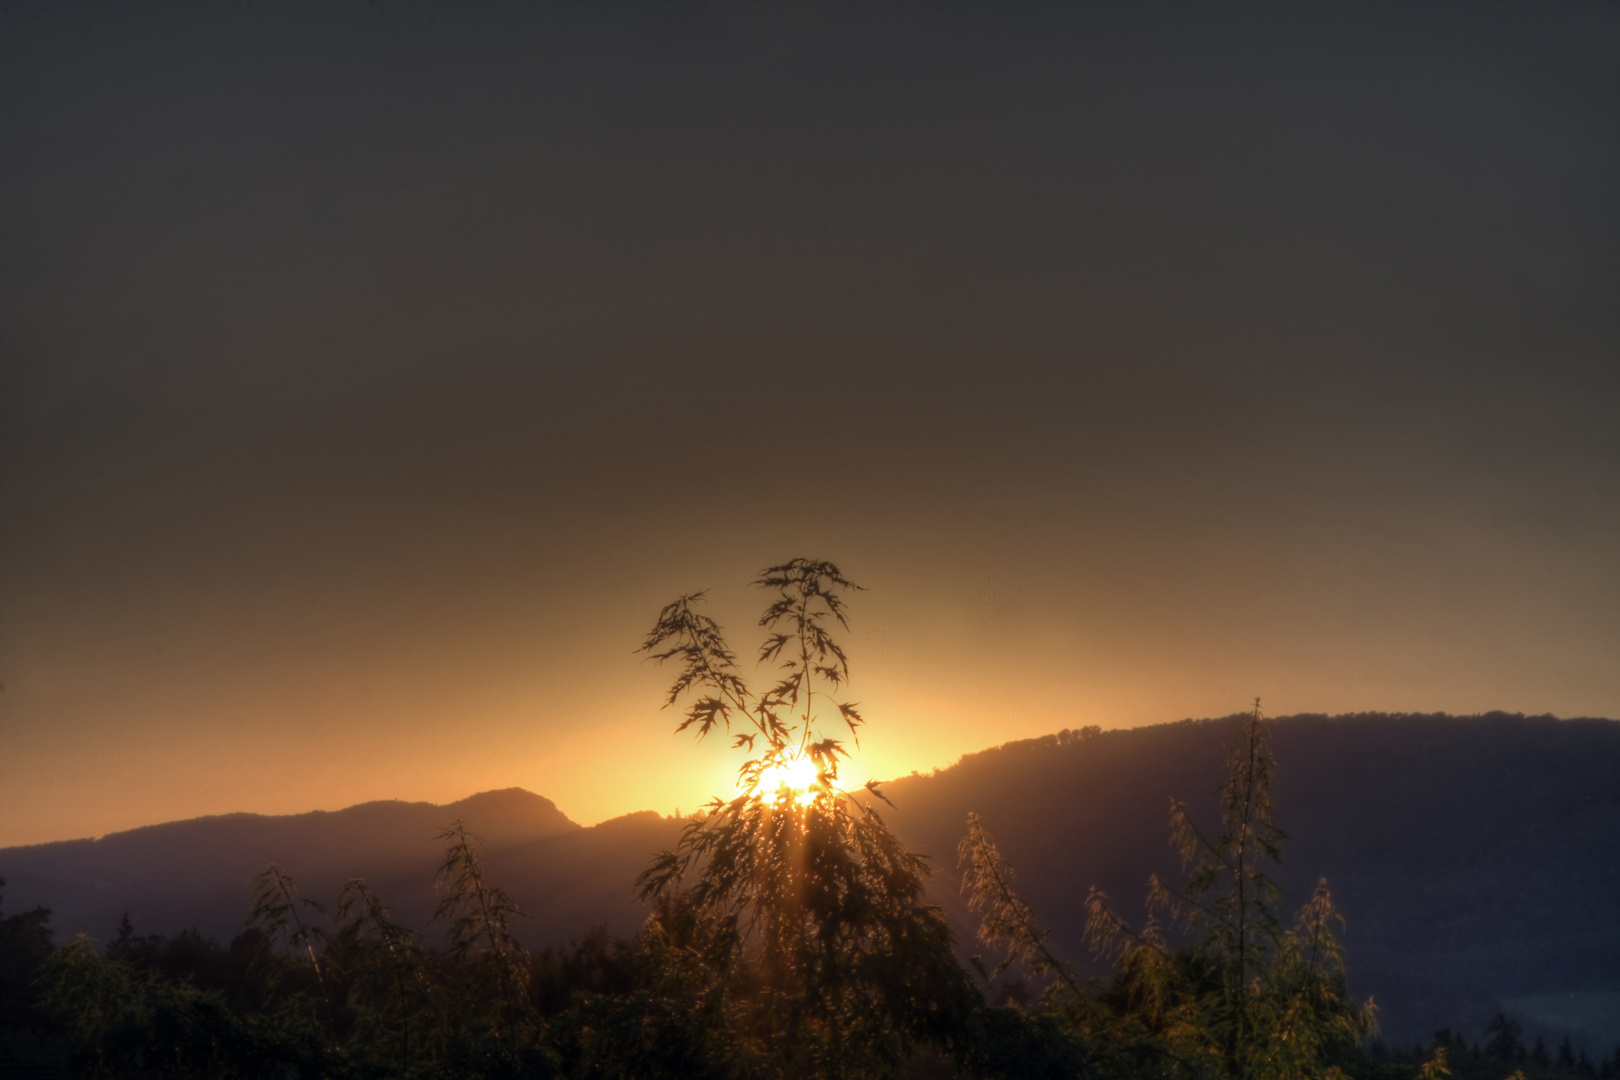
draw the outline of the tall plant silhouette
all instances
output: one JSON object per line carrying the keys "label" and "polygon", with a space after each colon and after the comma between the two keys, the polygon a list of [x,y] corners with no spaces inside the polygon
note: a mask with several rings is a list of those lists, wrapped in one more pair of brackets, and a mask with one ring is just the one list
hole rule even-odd
{"label": "tall plant silhouette", "polygon": [[[1114,911],[1103,893],[1093,888],[1086,901],[1088,942],[1116,967],[1111,981],[1088,992],[1047,948],[1044,934],[1014,889],[994,840],[973,816],[961,848],[969,905],[985,913],[980,937],[1008,948],[1008,962],[1026,961],[1036,973],[1053,976],[1046,1003],[1089,1051],[1094,1068],[1101,1073],[1284,1078],[1336,1076],[1333,1056],[1354,1048],[1375,1024],[1371,1003],[1358,1009],[1348,999],[1336,927],[1342,923],[1324,880],[1286,928],[1277,911],[1279,891],[1267,868],[1278,861],[1285,835],[1274,819],[1271,786],[1276,767],[1258,700],[1229,747],[1227,777],[1220,790],[1221,831],[1211,838],[1198,828],[1186,804],[1171,800],[1171,836],[1189,877],[1178,889],[1155,875],[1150,881],[1148,922],[1136,929]],[[1179,948],[1174,941],[1177,926],[1189,937]]]}
{"label": "tall plant silhouette", "polygon": [[470,833],[459,820],[436,838],[448,842],[445,859],[438,872],[435,885],[444,893],[434,917],[449,923],[448,944],[451,958],[481,969],[491,978],[495,994],[493,1014],[497,1031],[529,1026],[535,1018],[528,987],[528,953],[510,926],[519,912],[507,893],[487,880],[479,852],[480,838]]}
{"label": "tall plant silhouette", "polygon": [[[1223,1050],[1233,1060],[1254,1041],[1257,1020],[1252,991],[1259,974],[1269,972],[1286,935],[1276,906],[1281,892],[1266,867],[1281,860],[1280,844],[1287,837],[1275,821],[1271,787],[1275,767],[1258,699],[1228,751],[1228,774],[1218,793],[1222,810],[1221,832],[1211,840],[1198,828],[1184,802],[1172,798],[1171,827],[1174,845],[1190,875],[1179,891],[1155,875],[1150,880],[1149,904],[1201,934],[1200,951],[1214,963],[1222,981],[1219,993]],[[1321,904],[1331,905],[1324,888],[1318,898]],[[1318,920],[1318,939],[1330,916]],[[1092,924],[1103,929],[1109,924],[1105,918]]]}
{"label": "tall plant silhouette", "polygon": [[251,880],[252,907],[247,925],[262,932],[273,946],[280,945],[305,953],[316,980],[327,1030],[335,1036],[336,1030],[335,1013],[330,983],[320,955],[328,936],[321,922],[325,916],[324,908],[317,902],[301,895],[294,879],[273,862]]}
{"label": "tall plant silhouette", "polygon": [[411,930],[393,921],[385,902],[360,879],[350,879],[339,888],[337,913],[339,930],[335,943],[350,985],[348,1001],[359,1042],[377,1045],[403,1060],[410,1060],[420,1051],[423,1038],[421,1017],[426,1015],[442,1024],[443,1018],[428,973],[429,956]]}
{"label": "tall plant silhouette", "polygon": [[[680,665],[665,706],[690,698],[677,732],[694,730],[700,740],[720,729],[750,755],[740,767],[737,795],[715,799],[685,827],[674,850],[660,855],[638,880],[639,895],[659,905],[666,925],[696,918],[706,926],[705,938],[731,939],[737,949],[709,954],[744,957],[751,965],[734,973],[739,991],[745,978],[758,979],[757,993],[733,993],[732,1022],[756,1036],[773,1070],[782,1075],[842,1075],[856,1069],[878,1074],[896,1066],[918,1038],[946,1038],[967,986],[951,954],[951,936],[939,910],[923,902],[927,863],[896,840],[869,799],[838,787],[839,767],[865,718],[844,695],[850,663],[833,630],[848,627],[845,593],[859,589],[833,563],[801,558],[765,569],[753,585],[774,593],[758,623],[766,632],[757,659],[778,666],[779,678],[761,693],[749,687],[717,622],[697,610],[702,592],[682,597],[664,607],[640,649],[659,661]],[[876,781],[856,791],[882,800]]]}

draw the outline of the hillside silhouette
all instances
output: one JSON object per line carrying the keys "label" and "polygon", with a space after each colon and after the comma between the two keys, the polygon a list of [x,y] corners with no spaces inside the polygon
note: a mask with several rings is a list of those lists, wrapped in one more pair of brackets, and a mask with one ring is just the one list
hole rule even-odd
{"label": "hillside silhouette", "polygon": [[[509,852],[520,867],[539,859],[575,871],[581,880],[611,877],[621,867],[597,865],[605,852],[614,851],[612,823],[588,831],[566,817],[548,798],[515,788],[482,793],[444,806],[421,802],[375,801],[337,811],[278,816],[237,813],[155,825],[84,840],[11,848],[0,852],[11,907],[45,905],[53,910],[53,928],[64,934],[84,932],[101,941],[109,940],[124,913],[142,933],[172,934],[189,927],[226,942],[241,930],[247,912],[248,880],[271,862],[279,863],[301,883],[307,895],[329,903],[341,881],[360,876],[394,901],[402,918],[426,926],[434,909],[431,882],[444,853],[434,835],[457,818],[486,841],[494,865],[505,871]],[[557,918],[570,911],[564,894],[549,891]],[[593,918],[588,903],[578,914],[588,924]]]}
{"label": "hillside silhouette", "polygon": [[[1279,874],[1286,905],[1306,900],[1319,877],[1326,877],[1347,923],[1344,935],[1352,992],[1377,997],[1385,1038],[1417,1042],[1443,1026],[1479,1032],[1498,1008],[1547,1009],[1525,997],[1564,1001],[1566,1017],[1620,989],[1620,865],[1613,856],[1620,831],[1620,723],[1610,720],[1556,720],[1549,717],[1360,714],[1279,718],[1272,729],[1277,817],[1289,836]],[[967,811],[977,811],[1018,873],[1020,890],[1065,956],[1083,960],[1084,897],[1095,884],[1131,919],[1141,921],[1149,873],[1176,878],[1180,869],[1168,841],[1169,798],[1183,798],[1201,824],[1213,822],[1225,742],[1239,717],[1092,734],[1073,733],[1019,742],[965,757],[949,771],[893,781],[884,790],[900,809],[891,815],[904,839],[938,859],[940,899],[957,906],[953,853]],[[1620,1040],[1620,1018],[1590,1020],[1589,1038],[1604,1046]],[[1538,1025],[1561,1031],[1553,1012]]]}
{"label": "hillside silhouette", "polygon": [[[1443,1026],[1479,1033],[1497,1009],[1519,1009],[1537,1030],[1566,1031],[1598,1047],[1620,1040],[1620,1025],[1600,1007],[1620,989],[1620,868],[1613,856],[1620,815],[1620,722],[1498,715],[1363,715],[1280,717],[1273,726],[1278,819],[1289,834],[1280,877],[1288,904],[1298,904],[1325,875],[1347,920],[1344,937],[1353,992],[1379,1000],[1385,1038],[1413,1043]],[[226,941],[243,927],[249,877],[274,860],[296,877],[306,895],[329,901],[339,882],[358,875],[388,899],[401,923],[427,929],[434,904],[432,876],[442,854],[434,832],[458,818],[487,841],[486,867],[526,914],[516,931],[533,946],[559,944],[599,924],[620,935],[636,930],[646,913],[632,898],[632,883],[654,852],[670,848],[681,823],[646,811],[582,829],[541,796],[511,788],[446,805],[377,801],[337,812],[278,817],[239,814],[170,823],[87,840],[0,850],[9,907],[47,905],[57,934],[84,932],[106,942],[125,911],[141,933],[172,934],[189,926]],[[1126,917],[1140,920],[1149,873],[1178,874],[1166,831],[1170,797],[1182,798],[1199,820],[1210,820],[1234,717],[1107,732],[1071,731],[970,754],[949,769],[890,781],[883,813],[904,841],[934,860],[934,892],[970,953],[973,922],[958,897],[955,852],[969,810],[978,813],[1019,875],[1019,887],[1060,951],[1086,969],[1083,900],[1098,885]]]}

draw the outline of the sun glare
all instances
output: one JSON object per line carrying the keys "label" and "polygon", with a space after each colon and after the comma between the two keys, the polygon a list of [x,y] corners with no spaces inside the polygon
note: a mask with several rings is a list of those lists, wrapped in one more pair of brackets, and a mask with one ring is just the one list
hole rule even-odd
{"label": "sun glare", "polygon": [[790,798],[801,806],[809,805],[816,798],[818,786],[818,769],[810,756],[796,755],[772,766],[761,773],[756,790],[762,795]]}

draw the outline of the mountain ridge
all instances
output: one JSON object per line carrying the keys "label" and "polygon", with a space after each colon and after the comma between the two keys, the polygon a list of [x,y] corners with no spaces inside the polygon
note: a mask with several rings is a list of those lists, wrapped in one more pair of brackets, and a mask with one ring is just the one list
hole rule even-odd
{"label": "mountain ridge", "polygon": [[565,829],[578,829],[586,827],[572,821],[548,798],[520,787],[509,787],[478,792],[450,803],[436,804],[422,800],[374,799],[333,810],[316,809],[285,814],[274,814],[251,811],[231,811],[134,826],[91,837],[73,837],[0,848],[0,852],[29,851],[66,845],[93,845],[161,830],[170,830],[220,823],[244,824],[301,821],[315,822],[386,810],[447,811],[482,808],[499,799],[511,803],[509,796],[515,795],[539,801],[541,811],[555,813]]}
{"label": "mountain ridge", "polygon": [[[1278,717],[1269,729],[1279,766],[1274,788],[1279,821],[1290,834],[1277,875],[1285,890],[1284,919],[1325,875],[1348,922],[1344,932],[1353,992],[1380,1000],[1389,1037],[1425,1037],[1439,1025],[1478,1029],[1503,1000],[1620,991],[1620,863],[1604,857],[1620,830],[1620,722],[1596,718],[1364,713]],[[240,930],[246,910],[247,879],[273,858],[297,878],[306,895],[328,898],[344,878],[364,876],[407,925],[432,932],[433,878],[441,853],[431,836],[455,815],[487,840],[487,874],[531,914],[519,932],[534,945],[559,944],[597,924],[628,935],[646,918],[632,884],[655,852],[672,847],[683,823],[648,810],[585,827],[570,821],[549,799],[521,789],[502,789],[443,805],[386,800],[304,815],[222,815],[144,827],[103,838],[0,850],[8,907],[55,907],[55,930],[106,939],[126,909],[140,932],[172,933],[192,925],[223,940]],[[1093,885],[1103,888],[1126,917],[1140,921],[1148,875],[1179,870],[1168,843],[1168,800],[1182,798],[1199,821],[1211,822],[1225,766],[1224,745],[1237,716],[1105,731],[1086,729],[1009,742],[964,756],[948,768],[898,778],[882,785],[895,806],[877,806],[905,844],[929,857],[935,873],[930,896],[946,910],[967,952],[978,948],[957,888],[955,850],[969,810],[979,813],[1019,875],[1020,888],[1061,953],[1093,974],[1101,970],[1083,946],[1083,898]],[[363,836],[362,824],[386,822],[392,839]]]}

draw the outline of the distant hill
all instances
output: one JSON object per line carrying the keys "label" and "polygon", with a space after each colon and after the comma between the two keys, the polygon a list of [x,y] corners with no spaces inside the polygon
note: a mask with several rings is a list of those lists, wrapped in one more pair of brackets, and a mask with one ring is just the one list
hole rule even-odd
{"label": "distant hill", "polygon": [[[394,905],[401,920],[425,928],[433,909],[432,881],[444,851],[434,835],[458,818],[485,841],[492,870],[517,869],[537,851],[553,848],[565,853],[554,865],[574,867],[587,879],[606,878],[621,868],[597,865],[605,852],[614,851],[615,828],[584,829],[566,817],[550,800],[518,788],[482,793],[449,805],[392,801],[371,802],[338,811],[282,816],[231,814],[149,826],[102,837],[0,850],[0,876],[8,880],[4,898],[8,911],[41,904],[53,909],[53,927],[60,933],[86,932],[105,942],[126,911],[139,932],[170,934],[189,927],[227,941],[241,930],[248,909],[249,879],[274,860],[295,877],[304,895],[329,903],[342,880],[361,876]],[[616,883],[621,907],[630,910],[628,878]],[[646,853],[638,849],[622,869],[628,873]],[[588,904],[579,914],[588,922],[593,918]],[[517,875],[517,880],[533,885],[532,876]]]}
{"label": "distant hill", "polygon": [[[1410,1043],[1446,1025],[1476,1033],[1505,1001],[1548,1032],[1571,1031],[1597,1049],[1620,1040],[1620,917],[1620,722],[1493,715],[1460,718],[1440,715],[1296,716],[1274,721],[1278,817],[1289,834],[1281,876],[1288,912],[1326,875],[1347,920],[1345,936],[1354,992],[1380,1001],[1386,1037]],[[558,943],[596,924],[629,934],[645,915],[632,899],[632,882],[652,853],[673,844],[680,823],[647,811],[582,829],[540,796],[512,788],[445,806],[391,801],[291,817],[232,815],[155,826],[83,841],[0,850],[7,911],[45,903],[59,933],[86,931],[105,941],[126,909],[140,933],[172,933],[190,925],[225,940],[241,929],[249,877],[275,859],[313,896],[328,901],[342,879],[362,875],[391,902],[400,921],[425,929],[433,908],[432,877],[442,851],[432,835],[457,817],[488,840],[487,868],[530,916],[521,931],[533,945]],[[973,930],[956,893],[955,851],[968,811],[979,812],[1019,874],[1019,886],[1064,955],[1084,963],[1082,901],[1095,883],[1131,918],[1140,918],[1148,874],[1173,877],[1179,868],[1168,844],[1168,799],[1179,796],[1211,823],[1234,717],[1091,734],[1068,732],[968,755],[950,769],[890,781],[884,817],[938,868],[935,892],[967,940]]]}
{"label": "distant hill", "polygon": [[[1278,819],[1288,834],[1280,876],[1288,915],[1324,875],[1346,920],[1345,939],[1353,992],[1376,996],[1388,1038],[1416,1042],[1443,1025],[1477,1032],[1505,999],[1565,1000],[1570,1007],[1527,1016],[1549,1032],[1583,1003],[1614,1002],[1620,987],[1620,722],[1494,714],[1472,717],[1366,714],[1350,716],[1294,716],[1274,721],[1272,743],[1279,766],[1274,788]],[[1215,793],[1224,776],[1224,745],[1240,717],[1018,742],[969,756],[936,776],[899,779],[884,789],[900,809],[889,816],[913,848],[935,855],[943,874],[939,894],[954,904],[954,848],[968,810],[978,811],[1019,874],[1019,886],[1065,956],[1084,958],[1082,902],[1093,883],[1108,892],[1118,909],[1140,920],[1149,873],[1175,880],[1180,867],[1168,841],[1169,799],[1181,797],[1205,826],[1219,825]],[[1589,1037],[1607,1049],[1620,1041],[1620,1016],[1588,1022]]]}

